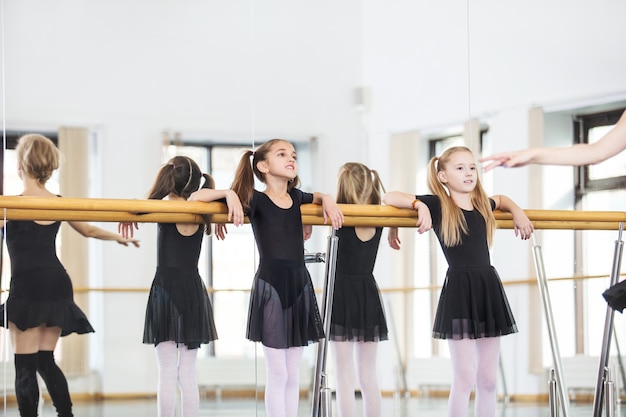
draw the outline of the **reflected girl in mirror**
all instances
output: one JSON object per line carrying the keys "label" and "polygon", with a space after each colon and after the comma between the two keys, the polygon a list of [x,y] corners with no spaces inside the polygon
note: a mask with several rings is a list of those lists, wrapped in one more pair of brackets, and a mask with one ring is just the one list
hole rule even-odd
{"label": "reflected girl in mirror", "polygon": [[[61,221],[20,221],[10,220],[2,223],[2,231],[5,237],[11,262],[11,277],[9,297],[0,308],[0,313],[9,323],[2,322],[2,326],[8,327],[13,348],[16,377],[15,388],[20,416],[27,417],[38,416],[39,389],[36,374],[41,374],[58,415],[64,417],[73,416],[71,400],[65,375],[55,362],[54,351],[60,337],[73,333],[84,334],[94,331],[85,314],[74,302],[72,282],[56,253],[56,239]],[[20,138],[16,149],[19,178],[24,182],[21,196],[36,197],[59,197],[46,189],[46,184],[60,164],[61,155],[59,150],[49,138],[38,134],[27,134]],[[69,225],[81,235],[102,240],[112,240],[125,246],[129,244],[139,247],[137,239],[127,238],[84,222],[68,221]]]}
{"label": "reflected girl in mirror", "polygon": [[[143,343],[154,345],[158,364],[158,376],[157,401],[159,417],[175,417],[178,386],[181,393],[181,416],[194,417],[199,414],[199,390],[196,377],[196,361],[199,346],[217,339],[212,309],[206,288],[198,270],[198,263],[204,234],[211,235],[210,216],[205,215],[203,225],[195,223],[159,223],[157,231],[157,268],[151,287],[146,310]],[[186,156],[176,156],[168,161],[158,172],[153,185],[148,195],[148,199],[176,201],[209,201],[224,200],[228,205],[229,218],[237,227],[243,223],[243,211],[237,195],[232,190],[215,190],[213,178],[202,172],[196,162]],[[124,236],[132,236],[136,223],[124,222],[119,226]],[[219,223],[216,227],[217,239],[225,239],[225,225]]]}
{"label": "reflected girl in mirror", "polygon": [[[381,394],[378,382],[377,369],[377,352],[378,342],[388,339],[388,330],[381,295],[373,275],[373,271],[383,227],[342,227],[337,233],[338,239],[335,281],[329,340],[337,381],[336,395],[339,417],[356,417],[355,376],[358,376],[360,391],[363,402],[363,415],[367,417],[381,417]],[[380,205],[384,188],[377,172],[360,163],[352,162],[343,165],[339,171],[337,197],[337,204],[369,204]]]}

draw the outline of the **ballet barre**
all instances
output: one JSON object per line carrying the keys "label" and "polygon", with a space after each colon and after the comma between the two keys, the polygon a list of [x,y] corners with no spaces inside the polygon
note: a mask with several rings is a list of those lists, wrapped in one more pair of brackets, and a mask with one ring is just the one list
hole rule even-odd
{"label": "ballet barre", "polygon": [[[30,220],[51,221],[58,220],[112,222],[183,223],[203,223],[202,214],[210,215],[213,223],[228,223],[226,204],[218,202],[200,202],[123,199],[76,198],[0,196],[0,207],[4,212],[4,218],[8,220]],[[599,211],[543,210],[524,210],[536,229],[587,230],[618,230],[620,223],[626,221],[626,212]],[[400,209],[388,206],[339,204],[345,219],[344,226],[415,227],[417,220],[417,212],[410,209]],[[321,205],[306,204],[301,206],[303,223],[311,225],[324,225]],[[499,228],[513,229],[512,215],[496,210],[494,214]]]}
{"label": "ballet barre", "polygon": [[[76,221],[173,223],[204,223],[202,215],[210,215],[213,223],[229,223],[227,205],[219,202],[201,202],[123,199],[74,198],[7,196],[0,196],[0,205],[5,220]],[[615,284],[619,275],[623,243],[621,239],[626,212],[603,211],[539,210],[524,210],[536,229],[571,230],[619,230],[613,262],[611,285]],[[415,227],[418,219],[416,211],[380,205],[359,205],[339,204],[344,216],[344,226],[365,227]],[[558,395],[558,399],[565,417],[569,417],[569,404],[566,384],[563,378],[560,354],[552,317],[552,312],[540,247],[535,240],[533,244],[533,252],[552,350],[555,367],[550,383],[550,394]],[[612,393],[608,393],[604,387],[606,362],[610,348],[613,310],[607,307],[602,355],[594,399],[594,417],[599,417],[602,411],[602,399],[613,401]],[[325,386],[324,373],[316,372],[314,400],[314,417],[327,413],[328,399],[321,401],[329,392],[320,392]],[[306,204],[301,206],[303,224],[320,226],[325,225],[321,205]],[[499,229],[513,229],[514,225],[510,214],[495,210],[494,215]],[[324,288],[325,306],[332,297],[332,288]],[[323,370],[326,356],[325,349],[317,360]],[[336,245],[331,239],[328,246],[336,251]],[[334,271],[334,262],[327,263],[327,267]],[[551,411],[559,409],[551,402]],[[606,409],[610,412],[611,404],[606,403]],[[326,287],[330,285],[327,280]]]}

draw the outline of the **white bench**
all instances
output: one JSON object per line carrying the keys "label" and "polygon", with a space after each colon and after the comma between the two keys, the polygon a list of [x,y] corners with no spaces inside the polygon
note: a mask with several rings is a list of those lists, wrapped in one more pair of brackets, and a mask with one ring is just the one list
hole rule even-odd
{"label": "white bench", "polygon": [[15,393],[15,370],[14,365],[12,361],[8,362],[0,362],[0,390],[2,393],[13,394]]}
{"label": "white bench", "polygon": [[429,395],[431,391],[437,388],[443,388],[448,391],[452,382],[452,367],[450,358],[440,357],[434,357],[430,358],[410,358],[407,365],[407,374],[406,376],[408,388],[416,387],[420,394]]}
{"label": "white bench", "polygon": [[[582,396],[594,395],[598,377],[599,357],[581,355],[577,355],[572,357],[565,357],[561,359],[564,377],[564,381],[568,389],[570,398],[574,401]],[[617,387],[622,387],[620,370],[618,364],[618,360],[616,356],[611,356],[609,359],[609,367],[611,371],[611,378]],[[548,379],[552,368],[549,368],[546,374]]]}
{"label": "white bench", "polygon": [[[197,379],[201,392],[214,391],[217,399],[221,398],[223,392],[227,390],[234,391],[258,390],[263,391],[265,387],[266,377],[265,361],[264,358],[227,358],[203,357],[197,359]],[[313,384],[313,375],[314,371],[312,366],[303,360],[300,371],[300,385],[301,389],[310,392]]]}

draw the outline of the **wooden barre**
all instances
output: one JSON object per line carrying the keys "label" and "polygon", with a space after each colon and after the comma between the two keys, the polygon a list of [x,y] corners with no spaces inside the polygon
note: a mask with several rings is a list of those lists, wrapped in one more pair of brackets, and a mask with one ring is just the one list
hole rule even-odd
{"label": "wooden barre", "polygon": [[[3,217],[8,220],[31,220],[52,221],[59,220],[112,222],[127,221],[132,222],[197,223],[203,222],[200,214],[210,214],[214,223],[228,223],[226,204],[218,202],[205,203],[201,202],[81,198],[77,199],[59,198],[0,196],[0,207],[3,211]],[[588,230],[617,230],[622,222],[626,221],[626,212],[555,210],[524,210],[537,229]],[[417,211],[386,206],[339,204],[345,218],[344,226],[354,226],[415,227],[417,219]],[[301,207],[303,223],[313,225],[324,225],[321,206],[312,204],[306,204]],[[495,215],[499,228],[513,229],[512,215],[496,210]]]}
{"label": "wooden barre", "polygon": [[[220,202],[202,202],[153,200],[77,198],[0,196],[0,208],[13,209],[25,209],[91,211],[144,213],[180,213],[203,214],[227,214],[227,208],[225,204]],[[414,210],[402,209],[388,206],[340,204],[343,214],[349,216],[384,217],[417,218],[417,214]],[[302,205],[302,215],[322,216],[321,205],[311,204]]]}

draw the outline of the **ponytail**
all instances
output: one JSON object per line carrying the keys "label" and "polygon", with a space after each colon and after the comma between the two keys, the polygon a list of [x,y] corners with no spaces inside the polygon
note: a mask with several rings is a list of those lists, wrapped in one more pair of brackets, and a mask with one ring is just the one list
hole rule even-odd
{"label": "ponytail", "polygon": [[[163,165],[159,170],[152,186],[148,194],[148,199],[152,199],[161,200],[171,194],[188,199],[191,193],[199,189],[201,177],[205,179],[202,188],[215,188],[215,183],[213,179],[210,175],[202,173],[199,167],[195,161],[185,156],[175,156],[169,160],[167,164]],[[201,214],[205,227],[204,231],[209,236],[212,231],[212,216],[207,214]]]}
{"label": "ponytail", "polygon": [[440,182],[437,174],[442,167],[441,158],[437,157],[432,157],[429,163],[428,176],[428,185],[431,192],[439,198],[441,205],[441,224],[439,232],[444,245],[449,247],[458,246],[461,242],[463,233],[468,233],[468,228],[465,219],[461,210],[448,193],[444,185]]}
{"label": "ponytail", "polygon": [[[247,150],[242,156],[237,167],[234,180],[231,186],[231,188],[238,196],[245,212],[249,209],[254,190],[254,177],[253,166],[255,154],[252,150]],[[252,162],[249,160],[252,156]]]}
{"label": "ponytail", "polygon": [[370,201],[370,205],[371,204],[381,205],[382,194],[386,192],[385,188],[383,184],[377,171],[375,170],[371,170],[371,174],[373,178],[372,181],[372,189]]}
{"label": "ponytail", "polygon": [[153,199],[160,200],[164,198],[170,194],[175,188],[175,179],[174,175],[175,165],[172,163],[168,163],[160,168],[155,179],[153,184],[148,194],[148,199]]}
{"label": "ponytail", "polygon": [[[215,189],[215,182],[212,176],[206,173],[202,173],[202,177],[204,178],[204,182],[200,188],[203,189]],[[205,227],[205,235],[212,235],[212,215],[206,214],[200,214],[203,219]]]}

